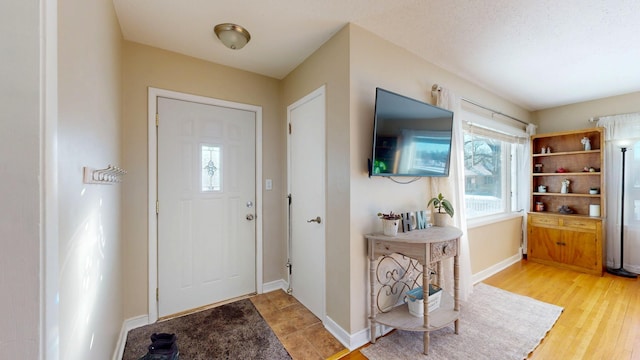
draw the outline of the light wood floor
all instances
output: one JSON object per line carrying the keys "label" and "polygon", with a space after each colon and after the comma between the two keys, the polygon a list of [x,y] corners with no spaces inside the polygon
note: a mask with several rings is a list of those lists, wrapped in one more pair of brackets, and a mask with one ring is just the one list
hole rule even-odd
{"label": "light wood floor", "polygon": [[[484,283],[546,302],[561,306],[565,309],[557,322],[542,342],[529,357],[529,359],[593,359],[614,360],[640,359],[640,280],[621,278],[606,274],[602,277],[589,275],[534,263],[524,260],[487,279]],[[367,359],[357,349],[341,359],[356,360]]]}

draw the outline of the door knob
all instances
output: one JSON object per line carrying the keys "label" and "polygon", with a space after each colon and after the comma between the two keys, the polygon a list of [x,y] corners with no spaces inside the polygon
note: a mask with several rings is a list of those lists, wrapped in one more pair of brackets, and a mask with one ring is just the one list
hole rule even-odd
{"label": "door knob", "polygon": [[322,217],[318,216],[314,219],[311,219],[307,221],[308,223],[315,222],[319,224],[321,223],[321,218]]}
{"label": "door knob", "polygon": [[252,214],[247,214],[246,217],[246,219],[250,221],[253,220],[254,220],[254,215]]}

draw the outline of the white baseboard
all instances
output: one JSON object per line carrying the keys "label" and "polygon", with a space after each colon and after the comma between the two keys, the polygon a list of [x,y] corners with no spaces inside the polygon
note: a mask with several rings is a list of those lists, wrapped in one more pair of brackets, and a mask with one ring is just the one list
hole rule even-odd
{"label": "white baseboard", "polygon": [[[370,328],[368,327],[359,331],[354,334],[350,334],[347,332],[331,319],[328,316],[324,324],[325,328],[338,340],[347,348],[352,351],[370,342]],[[376,330],[377,338],[388,333],[393,330],[393,328],[378,324]]]}
{"label": "white baseboard", "polygon": [[127,335],[130,330],[150,324],[148,315],[142,315],[132,318],[124,320],[121,330],[114,354],[113,355],[113,360],[121,360],[123,355],[124,350],[126,343]]}
{"label": "white baseboard", "polygon": [[282,290],[286,292],[288,288],[288,284],[284,279],[280,279],[280,280],[273,281],[268,283],[264,283],[262,289],[264,294],[265,293],[271,292],[277,290]]}
{"label": "white baseboard", "polygon": [[482,281],[512,265],[522,260],[522,248],[518,249],[518,253],[490,267],[477,273],[472,275],[472,283],[475,284]]}
{"label": "white baseboard", "polygon": [[343,346],[347,347],[349,350],[353,350],[350,345],[351,345],[351,335],[348,333],[334,321],[327,315],[323,325],[337,340],[341,342]]}

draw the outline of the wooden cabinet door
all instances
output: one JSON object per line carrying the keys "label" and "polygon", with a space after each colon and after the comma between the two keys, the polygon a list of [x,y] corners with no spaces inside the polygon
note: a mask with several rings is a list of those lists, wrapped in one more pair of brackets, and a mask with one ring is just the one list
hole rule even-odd
{"label": "wooden cabinet door", "polygon": [[567,264],[591,270],[595,268],[598,263],[597,259],[598,255],[597,247],[598,243],[594,232],[572,231],[567,230],[562,233],[563,254],[561,262]]}
{"label": "wooden cabinet door", "polygon": [[561,247],[556,244],[561,238],[562,232],[556,229],[536,226],[531,226],[528,239],[529,243],[529,247],[528,256],[537,259],[545,261],[560,262],[562,261]]}

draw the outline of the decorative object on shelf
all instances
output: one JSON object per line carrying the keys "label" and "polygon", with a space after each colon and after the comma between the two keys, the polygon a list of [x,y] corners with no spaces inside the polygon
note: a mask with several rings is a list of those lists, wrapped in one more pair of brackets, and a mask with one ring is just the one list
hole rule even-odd
{"label": "decorative object on shelf", "polygon": [[88,167],[83,167],[83,182],[86,184],[113,184],[122,182],[121,177],[127,173],[124,169],[119,168],[112,165],[108,165],[108,167],[103,169],[95,169]]}
{"label": "decorative object on shelf", "polygon": [[600,217],[600,205],[598,204],[590,204],[589,207],[589,216],[594,217]]}
{"label": "decorative object on shelf", "polygon": [[403,213],[401,217],[401,228],[403,232],[424,229],[431,226],[430,222],[431,220],[431,216],[429,212],[425,210],[419,210],[421,211],[409,212]]}
{"label": "decorative object on shelf", "polygon": [[599,193],[599,188],[595,187],[591,187],[589,191],[589,195],[590,194],[594,195]]}
{"label": "decorative object on shelf", "polygon": [[538,212],[543,212],[545,207],[543,202],[536,202],[535,207],[535,211]]}
{"label": "decorative object on shelf", "polygon": [[384,235],[391,236],[396,236],[398,231],[398,225],[401,218],[401,214],[395,214],[392,212],[387,213],[389,214],[378,213],[378,217],[382,218],[383,227],[383,231]]}
{"label": "decorative object on shelf", "polygon": [[535,164],[534,167],[534,173],[542,173],[543,164]]}
{"label": "decorative object on shelf", "polygon": [[544,154],[546,153],[546,147],[543,146],[541,149],[541,152],[539,153]]}
{"label": "decorative object on shelf", "polygon": [[556,173],[565,173],[568,171],[564,168],[562,167],[558,167],[560,168],[557,168]]}
{"label": "decorative object on shelf", "polygon": [[620,214],[620,267],[618,268],[607,267],[607,272],[614,275],[630,278],[637,278],[637,274],[624,269],[624,205],[625,197],[624,199],[625,189],[625,157],[627,149],[626,147],[621,147],[622,160],[621,167],[622,171],[621,176],[621,194],[620,207],[621,205]]}
{"label": "decorative object on shelf", "polygon": [[590,151],[591,149],[591,143],[589,138],[585,136],[581,140],[581,144],[582,142],[585,151]]}
{"label": "decorative object on shelf", "polygon": [[565,194],[569,193],[569,189],[570,181],[569,179],[565,179],[562,181],[561,192],[561,193]]}
{"label": "decorative object on shelf", "polygon": [[574,212],[569,206],[565,205],[561,205],[558,210],[559,213],[564,214],[573,214]]}
{"label": "decorative object on shelf", "polygon": [[547,146],[546,151],[547,154],[550,154],[551,152],[551,147]]}
{"label": "decorative object on shelf", "polygon": [[447,215],[452,218],[454,214],[454,209],[452,205],[440,192],[437,197],[430,199],[427,206],[433,205],[437,212],[434,213],[434,225],[442,227],[448,225],[449,221],[449,218],[447,218]]}
{"label": "decorative object on shelf", "polygon": [[[422,287],[418,287],[408,291],[403,301],[408,304],[409,312],[412,316],[419,317],[424,317],[424,295]],[[428,311],[430,313],[439,308],[442,294],[442,289],[435,285],[429,283]]]}
{"label": "decorative object on shelf", "polygon": [[547,191],[547,186],[545,185],[539,185],[538,188],[538,192],[542,193],[546,193]]}

